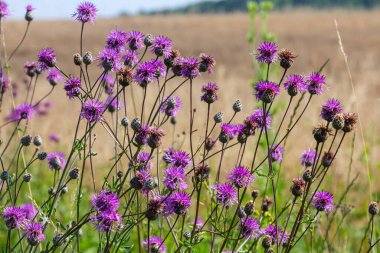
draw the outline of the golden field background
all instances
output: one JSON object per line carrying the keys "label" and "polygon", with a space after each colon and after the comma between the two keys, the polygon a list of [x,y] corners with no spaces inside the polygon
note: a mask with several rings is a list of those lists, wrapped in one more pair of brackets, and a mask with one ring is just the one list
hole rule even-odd
{"label": "golden field background", "polygon": [[[283,170],[286,177],[293,178],[300,169],[299,160],[300,153],[313,145],[312,128],[320,123],[319,108],[330,97],[339,98],[344,104],[346,110],[355,111],[355,101],[342,54],[340,50],[334,20],[338,20],[340,32],[348,58],[357,95],[357,103],[369,154],[369,165],[375,181],[379,165],[379,120],[380,90],[379,86],[380,46],[380,11],[322,11],[299,10],[270,13],[268,29],[277,36],[276,40],[280,48],[290,48],[299,56],[289,73],[307,74],[316,70],[329,58],[330,62],[325,71],[330,89],[324,95],[313,100],[313,104],[289,139]],[[246,40],[249,19],[245,14],[225,15],[156,16],[130,17],[96,21],[94,25],[86,25],[84,36],[84,51],[92,51],[95,56],[103,47],[107,35],[111,29],[138,30],[147,33],[167,35],[184,56],[197,55],[203,51],[216,57],[217,63],[214,74],[210,75],[205,74],[194,83],[195,97],[199,97],[201,85],[209,80],[220,85],[220,100],[212,106],[212,115],[218,111],[224,111],[226,120],[232,116],[232,104],[238,97],[244,103],[244,110],[235,119],[240,120],[252,112],[256,104],[250,84],[255,75],[252,65],[252,50]],[[72,63],[72,55],[79,51],[80,24],[73,21],[36,21],[31,24],[30,33],[22,47],[11,63],[12,79],[21,82],[23,78],[23,63],[28,60],[35,60],[38,50],[45,47],[51,47],[57,50],[58,66],[69,74],[78,74],[78,70]],[[77,101],[69,101],[63,90],[63,84],[59,84],[49,99],[53,104],[49,118],[39,118],[31,123],[31,134],[40,134],[45,140],[44,148],[49,152],[59,150],[66,153],[69,151],[76,120],[72,115],[80,111]],[[333,167],[329,188],[333,191],[346,184],[352,134],[345,141],[338,160]],[[94,150],[99,153],[94,162],[96,169],[102,170],[113,153],[112,142],[104,128],[98,126],[96,130],[97,138]],[[360,182],[355,190],[364,193],[368,185],[367,173],[362,152],[363,148],[360,131],[356,131],[356,137],[353,170],[351,176],[360,172]],[[8,53],[15,47],[25,28],[26,22],[12,21],[5,24],[5,38]],[[188,124],[188,85],[180,90],[179,94],[183,102],[183,109],[180,114],[175,133],[180,135]],[[207,106],[197,101],[196,123],[197,133],[203,134]],[[227,172],[234,163],[237,149],[227,153],[223,167]],[[148,90],[147,109],[157,93],[156,85],[151,85]],[[44,81],[39,83],[37,90],[40,96],[49,91],[50,85]],[[50,133],[56,133],[62,139],[59,145],[47,141]],[[135,85],[136,102],[140,107],[142,91]],[[92,81],[102,72],[93,64],[92,69]],[[127,102],[129,118],[133,118],[133,107],[131,102]],[[279,75],[270,77],[274,82],[279,80]],[[285,95],[280,99],[283,103],[288,103]],[[4,102],[6,110],[10,103],[9,99]],[[166,127],[166,131],[170,136],[173,130]],[[251,157],[253,152],[247,151],[246,157]],[[171,82],[168,87],[175,87],[175,82]],[[274,125],[279,123],[279,116]],[[130,87],[126,91],[130,95]]]}

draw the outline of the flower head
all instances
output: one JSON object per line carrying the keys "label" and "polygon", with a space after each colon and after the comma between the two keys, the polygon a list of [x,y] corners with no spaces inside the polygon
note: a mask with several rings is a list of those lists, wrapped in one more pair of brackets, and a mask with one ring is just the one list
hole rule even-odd
{"label": "flower head", "polygon": [[25,212],[26,219],[31,220],[33,220],[36,215],[37,215],[37,211],[32,204],[28,203],[26,204],[24,204],[20,206],[20,209]]}
{"label": "flower head", "polygon": [[100,121],[103,118],[102,114],[105,108],[105,106],[100,102],[94,99],[93,99],[86,101],[83,105],[83,107],[81,112],[81,116],[87,119],[88,122]]}
{"label": "flower head", "polygon": [[188,211],[188,209],[191,205],[191,199],[189,195],[187,193],[183,192],[176,192],[169,196],[165,202],[165,213],[170,215],[171,214],[183,215],[184,214]]}
{"label": "flower head", "polygon": [[145,45],[143,44],[144,38],[144,34],[138,31],[132,31],[128,33],[127,38],[127,43],[129,44],[129,48],[134,51],[138,49],[140,49]]}
{"label": "flower head", "polygon": [[[271,146],[271,147],[272,152],[271,153],[271,157],[272,161],[279,162],[283,161],[282,160],[282,157],[284,153],[284,149],[280,146],[275,145]],[[272,150],[274,148],[276,149]]]}
{"label": "flower head", "polygon": [[328,192],[324,191],[320,191],[316,193],[315,194],[312,201],[312,202],[317,210],[321,212],[321,211],[330,212],[333,210],[333,196]]}
{"label": "flower head", "polygon": [[104,90],[106,94],[111,95],[114,93],[115,78],[111,75],[107,74],[104,79],[104,84],[103,82],[104,88]]}
{"label": "flower head", "polygon": [[28,243],[33,246],[34,246],[43,241],[44,239],[45,241],[45,237],[43,233],[44,228],[42,224],[35,222],[31,222],[26,226],[26,230],[23,234],[27,239]]}
{"label": "flower head", "polygon": [[179,167],[172,167],[163,171],[164,175],[163,180],[164,185],[171,191],[178,190],[183,190],[187,188],[187,185],[185,181],[186,175],[185,177],[184,169]]}
{"label": "flower head", "polygon": [[176,96],[172,96],[174,97],[170,97],[164,98],[163,103],[162,103],[160,108],[161,112],[165,113],[167,116],[171,117],[175,117],[177,114],[181,109],[182,104],[180,98]]}
{"label": "flower head", "polygon": [[140,86],[144,88],[150,83],[151,83],[155,80],[156,74],[156,65],[150,61],[148,62],[144,62],[139,65],[133,77],[135,80]]}
{"label": "flower head", "polygon": [[235,203],[237,202],[237,192],[235,188],[232,185],[228,184],[221,184],[217,185],[214,185],[213,187],[216,191],[216,197],[219,203],[226,206],[231,206]]}
{"label": "flower head", "polygon": [[266,63],[269,64],[275,62],[277,59],[278,58],[276,54],[277,50],[277,46],[275,43],[271,42],[264,42],[259,45],[259,46],[256,53],[256,59],[260,62]]}
{"label": "flower head", "polygon": [[94,22],[97,10],[96,6],[92,3],[86,1],[82,3],[78,5],[78,6],[75,13],[74,12],[73,17],[75,17],[75,19],[83,23],[91,22],[92,23]]}
{"label": "flower head", "polygon": [[105,104],[106,105],[109,112],[112,113],[113,113],[123,108],[123,104],[119,100],[119,98],[115,98],[111,96],[112,97],[108,97]]}
{"label": "flower head", "polygon": [[289,92],[287,93],[291,96],[294,96],[299,93],[305,92],[307,89],[307,83],[306,83],[301,75],[289,75],[284,83],[284,88]]}
{"label": "flower head", "polygon": [[186,78],[193,79],[200,75],[199,68],[200,63],[197,58],[193,57],[188,57],[190,58],[180,58],[179,60],[181,67],[181,73],[182,77]]}
{"label": "flower head", "polygon": [[34,10],[35,8],[31,5],[30,4],[25,7],[25,8],[27,12],[30,12]]}
{"label": "flower head", "polygon": [[121,226],[121,217],[116,211],[112,211],[106,210],[108,211],[99,212],[98,214],[94,215],[90,218],[90,220],[96,227],[99,231],[104,232],[108,232],[112,230],[113,228],[117,228]]}
{"label": "flower head", "polygon": [[200,56],[201,60],[199,69],[200,69],[201,72],[205,72],[207,71],[210,75],[213,71],[213,67],[214,67],[216,63],[214,58],[211,56],[204,53],[201,53]]}
{"label": "flower head", "polygon": [[151,174],[146,170],[140,170],[136,172],[136,176],[130,180],[130,186],[137,190],[143,190],[144,194],[148,192],[148,188],[147,190],[146,185],[152,178]]}
{"label": "flower head", "polygon": [[209,83],[206,84],[202,86],[202,90],[203,94],[201,97],[201,101],[203,101],[209,104],[210,104],[218,100],[218,97],[217,92],[219,88],[217,84],[209,82]]}
{"label": "flower head", "polygon": [[[149,237],[149,243],[148,240],[147,240],[143,242],[143,246],[148,250],[148,243],[149,245],[150,252],[147,253],[165,253],[167,248],[166,247],[163,243],[163,241],[160,237],[152,236],[153,237]],[[154,248],[155,250],[155,251],[153,250]]]}
{"label": "flower head", "polygon": [[80,92],[81,81],[79,78],[72,76],[70,76],[66,81],[64,86],[65,92],[66,90],[66,95],[71,99],[75,97],[79,96]]}
{"label": "flower head", "polygon": [[279,89],[278,85],[272,82],[268,81],[261,81],[257,83],[255,87],[255,95],[258,100],[262,100],[264,102],[268,103],[272,102],[276,95],[277,96],[279,93]]}
{"label": "flower head", "polygon": [[267,235],[271,237],[272,241],[271,243],[274,244],[276,243],[278,237],[278,239],[279,243],[283,245],[286,243],[290,235],[288,232],[284,231],[280,228],[273,225],[269,225],[262,231],[262,235]]}
{"label": "flower head", "polygon": [[254,180],[254,176],[252,175],[251,174],[248,169],[242,166],[237,166],[229,173],[227,177],[230,182],[238,188],[241,188],[246,187]]}
{"label": "flower head", "polygon": [[46,49],[42,49],[38,54],[38,61],[42,70],[45,70],[51,67],[54,67],[56,63],[56,55],[54,50],[50,48],[44,48]]}
{"label": "flower head", "polygon": [[64,154],[60,152],[52,152],[47,156],[47,160],[49,165],[50,170],[59,170],[65,167],[66,165],[66,161],[64,157]]}
{"label": "flower head", "polygon": [[310,94],[314,95],[314,94],[318,95],[322,94],[325,89],[326,84],[325,80],[325,76],[315,72],[314,72],[308,76],[307,77],[307,82],[308,86],[307,88]]}
{"label": "flower head", "polygon": [[23,228],[25,224],[26,220],[26,215],[24,211],[20,208],[15,206],[8,206],[10,207],[6,207],[3,212],[3,217],[5,221],[5,223],[8,229]]}
{"label": "flower head", "polygon": [[138,51],[128,50],[126,50],[124,56],[123,54],[122,58],[124,61],[124,65],[129,67],[133,67],[138,61]]}
{"label": "flower head", "polygon": [[265,121],[264,118],[264,113],[263,109],[256,109],[253,113],[253,114],[246,118],[245,123],[247,125],[254,126],[260,128],[264,128],[262,127],[266,126],[266,128],[270,128],[271,120],[271,118],[269,114],[266,114]]}
{"label": "flower head", "polygon": [[342,112],[343,110],[342,106],[339,100],[332,98],[331,97],[323,106],[322,104],[321,116],[323,119],[329,122],[331,122],[337,114]]}
{"label": "flower head", "polygon": [[167,147],[169,148],[165,148],[164,151],[164,156],[163,154],[162,159],[166,164],[170,164],[172,160],[171,159],[172,154],[175,152],[175,149],[171,147]]}
{"label": "flower head", "polygon": [[121,52],[124,48],[127,42],[127,34],[125,31],[118,29],[116,29],[111,31],[106,40],[106,48],[112,49],[118,52]]}
{"label": "flower head", "polygon": [[250,237],[257,238],[260,234],[260,226],[258,222],[253,218],[249,216],[248,216],[244,218],[240,220],[240,221],[238,229],[245,238],[252,238]]}
{"label": "flower head", "polygon": [[14,121],[16,121],[24,119],[30,119],[34,116],[35,112],[34,108],[29,104],[20,104],[20,105],[13,109],[11,113],[8,115],[7,120]]}
{"label": "flower head", "polygon": [[48,73],[48,76],[46,78],[52,86],[54,86],[58,84],[62,79],[62,77],[59,70],[55,69],[50,69]]}
{"label": "flower head", "polygon": [[4,1],[0,1],[0,17],[1,19],[6,17],[10,15],[10,12],[8,8],[8,4]]}
{"label": "flower head", "polygon": [[172,43],[170,39],[164,36],[158,36],[154,38],[151,52],[155,54],[158,56],[163,56],[166,58],[170,56],[170,52],[172,48]]}
{"label": "flower head", "polygon": [[171,154],[171,163],[173,167],[179,167],[185,169],[191,162],[191,158],[189,154],[184,151],[176,151]]}
{"label": "flower head", "polygon": [[314,161],[316,153],[315,150],[311,149],[308,149],[303,152],[301,156],[301,163],[303,166],[308,167],[312,165]]}
{"label": "flower head", "polygon": [[149,153],[143,152],[139,152],[139,155],[138,153],[135,163],[134,161],[134,166],[136,166],[136,169],[139,170],[147,170],[152,169],[153,165],[152,162],[150,162],[154,157]]}
{"label": "flower head", "polygon": [[149,134],[149,126],[145,124],[143,124],[138,130],[135,137],[135,142],[139,145],[145,145],[147,143]]}
{"label": "flower head", "polygon": [[120,54],[117,50],[110,48],[105,48],[104,50],[99,53],[98,59],[99,59],[101,63],[99,65],[103,67],[105,71],[117,71],[120,66]]}
{"label": "flower head", "polygon": [[93,209],[99,212],[108,211],[116,211],[119,207],[120,202],[118,196],[110,191],[108,190],[102,190],[96,195],[91,196],[91,200],[92,206]]}

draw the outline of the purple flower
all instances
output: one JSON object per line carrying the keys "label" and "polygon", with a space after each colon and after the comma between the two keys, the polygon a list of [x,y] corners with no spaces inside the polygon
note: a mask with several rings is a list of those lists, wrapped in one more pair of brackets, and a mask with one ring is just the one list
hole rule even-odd
{"label": "purple flower", "polygon": [[166,164],[170,164],[172,160],[171,159],[172,154],[175,152],[175,149],[171,147],[166,148],[164,150],[164,154],[162,158],[163,160]]}
{"label": "purple flower", "polygon": [[171,117],[175,117],[180,110],[181,110],[181,106],[182,106],[180,98],[176,96],[172,96],[174,97],[168,97],[164,98],[163,103],[162,103],[160,108],[161,112],[165,113],[167,116]]}
{"label": "purple flower", "polygon": [[99,121],[103,119],[103,118],[102,114],[105,108],[105,106],[100,102],[94,99],[93,99],[86,101],[83,105],[82,111],[81,112],[81,116],[87,119],[88,123],[89,122]]}
{"label": "purple flower", "polygon": [[134,51],[142,48],[143,46],[144,34],[138,31],[131,31],[128,33],[127,40],[128,45],[129,43],[129,48]]}
{"label": "purple flower", "polygon": [[0,1],[0,18],[2,19],[10,15],[10,12],[8,8],[8,4],[4,1]]}
{"label": "purple flower", "polygon": [[157,59],[158,60],[153,59],[151,60],[150,61],[153,66],[154,66],[155,70],[155,77],[158,78],[162,76],[165,76],[166,72],[166,70],[164,64],[161,60]]}
{"label": "purple flower", "polygon": [[277,50],[277,46],[275,43],[271,42],[264,42],[260,44],[257,50],[256,56],[256,60],[257,58],[258,62],[261,62],[269,64],[275,62],[277,59],[278,58],[276,54]]}
{"label": "purple flower", "polygon": [[35,112],[34,108],[29,104],[20,104],[20,105],[13,109],[11,113],[8,115],[7,120],[12,121],[16,121],[24,119],[30,119],[34,116]]}
{"label": "purple flower", "polygon": [[5,223],[8,229],[13,229],[18,228],[16,229],[22,228],[25,226],[26,222],[26,215],[24,211],[20,208],[15,206],[8,206],[10,207],[6,207],[3,212],[3,217],[5,221]]}
{"label": "purple flower", "polygon": [[145,88],[147,85],[148,84],[154,81],[156,76],[156,66],[150,62],[143,62],[138,66],[136,71],[133,77],[138,84],[142,87]]}
{"label": "purple flower", "polygon": [[[198,217],[196,221],[196,228],[199,229],[203,227],[205,223],[204,222],[201,218]],[[192,224],[194,224],[194,220],[193,219]]]}
{"label": "purple flower", "polygon": [[36,222],[32,222],[26,226],[26,230],[23,234],[27,239],[28,243],[33,246],[34,246],[43,241],[44,239],[45,241],[45,237],[43,233],[44,228],[42,224]]}
{"label": "purple flower", "polygon": [[105,48],[104,50],[100,52],[98,57],[96,58],[99,59],[101,63],[98,65],[103,67],[105,71],[117,71],[120,66],[120,56],[119,52],[114,49],[110,48]]}
{"label": "purple flower", "polygon": [[240,129],[241,128],[237,126],[229,123],[225,123],[221,124],[221,131],[220,135],[227,135],[229,139],[231,139],[235,137]]}
{"label": "purple flower", "polygon": [[279,93],[279,89],[278,85],[272,82],[268,81],[261,81],[257,83],[256,82],[255,91],[255,95],[258,100],[261,100],[265,102],[269,101],[269,102],[273,101],[274,97],[278,95]]}
{"label": "purple flower", "polygon": [[333,196],[329,192],[323,191],[318,191],[314,196],[312,202],[317,210],[317,211],[322,212],[320,211],[331,212],[333,209]]}
{"label": "purple flower", "polygon": [[163,171],[164,175],[163,180],[164,185],[171,191],[178,190],[183,190],[187,188],[187,185],[185,181],[186,175],[185,177],[184,169],[179,167],[173,167],[167,169]]}
{"label": "purple flower", "polygon": [[113,113],[123,108],[123,104],[119,100],[118,98],[110,97],[108,97],[106,101],[106,105],[109,112],[112,113]]}
{"label": "purple flower", "polygon": [[259,223],[253,218],[248,216],[240,220],[240,223],[238,229],[245,238],[252,238],[250,237],[257,238],[260,234],[260,227]]}
{"label": "purple flower", "polygon": [[237,202],[237,192],[235,188],[232,185],[228,184],[220,184],[218,185],[214,185],[213,188],[214,189],[216,190],[216,197],[219,203],[226,206],[231,206],[235,203]]}
{"label": "purple flower", "polygon": [[325,88],[326,84],[325,80],[325,76],[315,72],[314,72],[308,76],[307,77],[307,82],[308,86],[307,88],[310,94],[314,95],[314,94],[318,95],[322,94]]}
{"label": "purple flower", "polygon": [[37,214],[37,211],[32,204],[28,203],[26,204],[24,204],[20,206],[20,209],[25,213],[26,219],[30,220],[30,221],[34,219]]}
{"label": "purple flower", "polygon": [[253,113],[253,114],[246,118],[245,123],[246,124],[257,127],[262,128],[265,126],[267,127],[265,128],[270,128],[271,120],[271,118],[269,114],[266,115],[265,120],[264,119],[264,111],[261,109],[256,109]]}
{"label": "purple flower", "polygon": [[201,101],[203,101],[209,104],[210,104],[218,100],[218,97],[217,92],[219,88],[217,84],[209,82],[210,83],[205,84],[202,88],[203,95],[201,97]]}
{"label": "purple flower", "polygon": [[136,176],[130,180],[130,186],[137,190],[141,190],[145,193],[149,192],[148,191],[148,189],[146,189],[146,184],[152,179],[152,175],[146,170],[139,170],[136,172]]}
{"label": "purple flower", "polygon": [[128,50],[126,50],[124,56],[123,54],[122,58],[124,61],[124,65],[128,66],[129,67],[133,67],[138,61],[138,51]]}
{"label": "purple flower", "polygon": [[108,48],[116,51],[119,52],[123,51],[127,41],[127,34],[125,31],[117,29],[111,31],[106,40],[106,48]]}
{"label": "purple flower", "polygon": [[284,83],[284,87],[288,92],[289,95],[294,96],[298,93],[301,93],[306,91],[307,89],[307,83],[306,83],[301,75],[289,75],[288,77],[287,75],[287,79]]}
{"label": "purple flower", "polygon": [[65,167],[66,165],[66,161],[64,157],[64,154],[60,152],[52,152],[47,156],[47,160],[49,165],[50,170],[59,170]]}
{"label": "purple flower", "polygon": [[36,8],[33,8],[33,6],[29,4],[29,6],[28,4],[25,8],[27,12],[30,12]]}
{"label": "purple flower", "polygon": [[121,222],[121,217],[117,212],[108,210],[106,211],[100,212],[96,215],[92,216],[90,219],[91,223],[93,223],[99,231],[104,232],[108,232],[112,230],[113,228],[117,228],[120,226]]}
{"label": "purple flower", "polygon": [[168,58],[170,56],[170,52],[172,48],[172,43],[170,39],[164,36],[158,36],[154,38],[151,52],[157,55],[158,56],[163,56],[166,58]]}
{"label": "purple flower", "polygon": [[138,130],[134,140],[135,140],[136,143],[141,146],[141,145],[145,145],[147,143],[149,132],[149,126],[145,124],[143,124]]}
{"label": "purple flower", "polygon": [[70,98],[68,99],[72,99],[75,97],[79,96],[80,93],[81,81],[79,78],[72,76],[70,76],[69,79],[67,79],[65,83],[64,88],[66,92],[66,95]]}
{"label": "purple flower", "polygon": [[228,174],[227,178],[235,187],[240,188],[247,187],[254,179],[254,178],[251,174],[248,169],[242,166],[237,166]]}
{"label": "purple flower", "polygon": [[50,134],[49,136],[49,140],[50,140],[56,143],[59,143],[60,139],[59,139],[58,135],[54,134]]}
{"label": "purple flower", "polygon": [[42,71],[47,69],[50,67],[54,67],[56,63],[56,55],[54,50],[50,48],[44,48],[46,49],[42,49],[38,54],[38,61],[40,64],[40,66]]}
{"label": "purple flower", "polygon": [[284,231],[280,228],[272,225],[268,225],[262,232],[262,235],[267,235],[271,237],[272,241],[271,243],[274,244],[276,243],[278,237],[280,244],[284,245],[287,241],[290,235],[288,232]]}
{"label": "purple flower", "polygon": [[336,114],[341,113],[343,110],[342,106],[339,100],[332,98],[331,97],[323,106],[322,104],[321,116],[323,119],[329,122],[331,122]]}
{"label": "purple flower", "polygon": [[205,72],[207,71],[210,75],[213,71],[213,67],[215,66],[215,60],[212,56],[202,53],[200,55],[201,60],[200,64],[200,68],[199,68],[201,72]]}
{"label": "purple flower", "polygon": [[[147,240],[143,242],[143,246],[148,250],[148,243],[149,245],[150,252],[147,253],[165,253],[166,251],[166,247],[163,243],[163,241],[160,237],[152,236],[153,237],[149,237],[149,244]],[[153,248],[157,249],[157,251],[153,251]]]}
{"label": "purple flower", "polygon": [[[272,146],[271,147],[271,157],[272,161],[277,162],[281,162],[283,157],[282,157],[284,153],[284,149],[280,146],[274,145]],[[273,150],[274,147],[275,147],[277,148]]]}
{"label": "purple flower", "polygon": [[165,202],[165,213],[170,215],[171,214],[183,215],[184,214],[188,211],[188,209],[191,205],[191,199],[189,195],[184,192],[176,192],[169,196]]}
{"label": "purple flower", "polygon": [[154,157],[149,153],[143,152],[139,152],[137,156],[136,160],[134,164],[135,165],[137,170],[149,170],[153,168],[153,166],[152,162],[150,162]]}
{"label": "purple flower", "polygon": [[33,61],[34,62],[30,62],[28,61],[24,63],[24,67],[26,70],[27,75],[29,76],[33,76],[35,75],[35,71],[37,66],[37,63]]}
{"label": "purple flower", "polygon": [[74,12],[73,17],[75,17],[75,19],[83,23],[91,22],[92,23],[94,22],[97,10],[96,6],[92,3],[86,1],[82,3],[78,5],[78,6],[75,13]]}
{"label": "purple flower", "polygon": [[306,167],[312,166],[315,158],[316,153],[315,150],[309,149],[303,152],[301,156],[301,164]]}
{"label": "purple flower", "polygon": [[106,94],[111,95],[113,94],[114,90],[115,78],[111,75],[107,74],[104,80],[104,90]]}
{"label": "purple flower", "polygon": [[117,195],[108,190],[102,190],[96,195],[92,195],[91,198],[92,208],[97,211],[99,212],[108,211],[116,211],[119,207],[120,203],[119,199]]}
{"label": "purple flower", "polygon": [[186,78],[193,79],[200,75],[199,68],[200,63],[197,58],[193,57],[188,57],[190,58],[181,58],[180,57],[179,62],[181,66],[181,73],[182,77]]}
{"label": "purple flower", "polygon": [[191,163],[191,159],[190,155],[183,151],[176,151],[171,154],[171,163],[173,167],[179,167],[185,169]]}
{"label": "purple flower", "polygon": [[62,77],[59,70],[55,69],[50,69],[48,73],[48,76],[46,78],[52,86],[54,86],[58,84],[62,79]]}

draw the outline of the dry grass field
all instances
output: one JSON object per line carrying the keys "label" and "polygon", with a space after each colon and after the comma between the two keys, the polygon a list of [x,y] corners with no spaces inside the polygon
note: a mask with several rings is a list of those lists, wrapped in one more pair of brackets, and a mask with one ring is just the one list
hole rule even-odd
{"label": "dry grass field", "polygon": [[[318,115],[320,105],[333,96],[342,100],[346,106],[345,110],[355,110],[355,101],[343,58],[339,46],[334,20],[337,20],[345,49],[347,53],[357,95],[357,102],[369,153],[369,164],[373,174],[377,174],[378,166],[380,132],[378,121],[380,114],[379,108],[380,100],[379,75],[380,57],[380,11],[322,11],[299,10],[270,14],[268,29],[276,35],[279,46],[293,49],[299,56],[291,72],[305,74],[318,69],[321,64],[329,57],[330,62],[325,71],[330,88],[329,92],[316,100],[294,133],[293,140],[288,143],[289,152],[284,164],[284,170],[299,170],[298,163],[299,154],[311,145],[313,140],[311,134],[312,127],[320,122]],[[85,51],[91,51],[95,54],[102,49],[108,32],[115,28],[127,30],[140,30],[145,33],[164,34],[173,39],[175,46],[185,55],[197,55],[203,51],[215,56],[217,63],[215,72],[212,76],[205,75],[196,82],[196,95],[199,95],[200,86],[208,80],[220,84],[220,101],[213,107],[213,112],[220,110],[224,111],[227,119],[232,115],[232,103],[239,97],[242,101],[246,111],[236,119],[241,119],[253,109],[256,102],[249,82],[256,77],[251,64],[251,50],[246,41],[246,35],[248,28],[248,17],[244,14],[227,15],[126,17],[122,18],[96,21],[96,25],[86,26],[84,44]],[[58,65],[68,73],[77,74],[78,71],[72,63],[72,55],[78,51],[80,27],[78,23],[67,21],[39,22],[32,22],[30,33],[18,54],[13,60],[17,65],[13,64],[13,78],[20,82],[23,77],[22,63],[27,60],[34,60],[39,49],[47,46],[55,48],[58,54]],[[53,143],[47,143],[47,149],[60,149],[66,152],[69,148],[64,145],[70,143],[75,119],[70,117],[72,110],[79,110],[78,104],[67,99],[61,86],[57,87],[50,99],[54,105],[50,112],[54,120],[34,122],[32,126],[32,133],[41,135],[47,139],[48,134],[55,133],[62,139],[59,148]],[[346,183],[347,172],[351,141],[347,139],[333,172],[330,181],[333,188]],[[360,183],[357,189],[368,185],[363,154],[359,151],[363,149],[360,131],[357,131],[355,144],[357,148],[354,157],[353,175],[360,172]],[[14,48],[25,28],[25,22],[8,22],[5,28],[8,51]],[[185,87],[180,91],[184,104],[184,108],[180,115],[176,129],[176,134],[181,134],[181,127],[188,123],[187,95],[189,89]],[[101,139],[108,133],[102,128],[98,127],[95,148],[96,152],[109,152],[111,157],[113,148]],[[202,130],[207,108],[199,102],[197,112],[198,118],[197,127]],[[50,89],[48,83],[40,82],[38,90],[42,95]],[[137,104],[140,105],[142,93],[138,87],[134,87]],[[224,165],[227,169],[235,154],[229,154],[230,158]],[[150,98],[156,95],[157,89],[152,85]],[[127,109],[131,115],[133,111],[131,101]],[[279,76],[272,76],[273,81],[279,80]],[[93,71],[92,80],[96,77],[96,71]],[[170,133],[173,129],[165,129]],[[282,100],[286,103],[285,95]],[[148,99],[148,106],[152,101]]]}

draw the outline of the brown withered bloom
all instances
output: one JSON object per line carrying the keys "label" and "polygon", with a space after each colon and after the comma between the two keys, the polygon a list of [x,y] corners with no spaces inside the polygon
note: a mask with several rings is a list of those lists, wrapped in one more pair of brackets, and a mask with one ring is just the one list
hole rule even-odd
{"label": "brown withered bloom", "polygon": [[334,154],[331,152],[325,152],[323,157],[322,158],[322,164],[326,169],[326,167],[330,167],[333,159],[334,158]]}
{"label": "brown withered bloom", "polygon": [[161,198],[162,197],[156,196],[149,200],[148,204],[147,205],[147,209],[145,212],[145,216],[150,220],[155,220],[157,219],[159,214],[163,212],[164,208],[164,204]]}
{"label": "brown withered bloom", "polygon": [[121,86],[125,87],[130,85],[133,81],[133,76],[132,69],[128,67],[125,66],[120,69],[119,70],[117,74],[118,74],[118,81]]}
{"label": "brown withered bloom", "polygon": [[332,134],[332,130],[326,126],[324,125],[322,125],[317,128],[314,128],[313,133],[314,139],[318,142],[325,142],[327,140],[328,136]]}
{"label": "brown withered bloom", "polygon": [[304,192],[306,184],[306,182],[301,178],[295,178],[292,180],[293,184],[291,187],[291,191],[294,196],[297,197],[301,196]]}
{"label": "brown withered bloom", "polygon": [[209,165],[205,164],[199,164],[195,169],[195,179],[199,182],[206,180],[208,180],[210,172],[210,168]]}
{"label": "brown withered bloom", "polygon": [[295,58],[297,57],[291,50],[287,49],[282,49],[278,54],[278,55],[280,62],[280,66],[285,69],[289,69],[292,65],[294,61]]}
{"label": "brown withered bloom", "polygon": [[263,198],[262,207],[262,211],[265,212],[269,211],[269,209],[270,205],[274,202],[267,196]]}
{"label": "brown withered bloom", "polygon": [[350,132],[354,129],[356,124],[358,120],[358,117],[356,113],[345,113],[343,114],[344,120],[344,127],[342,129],[345,133]]}

